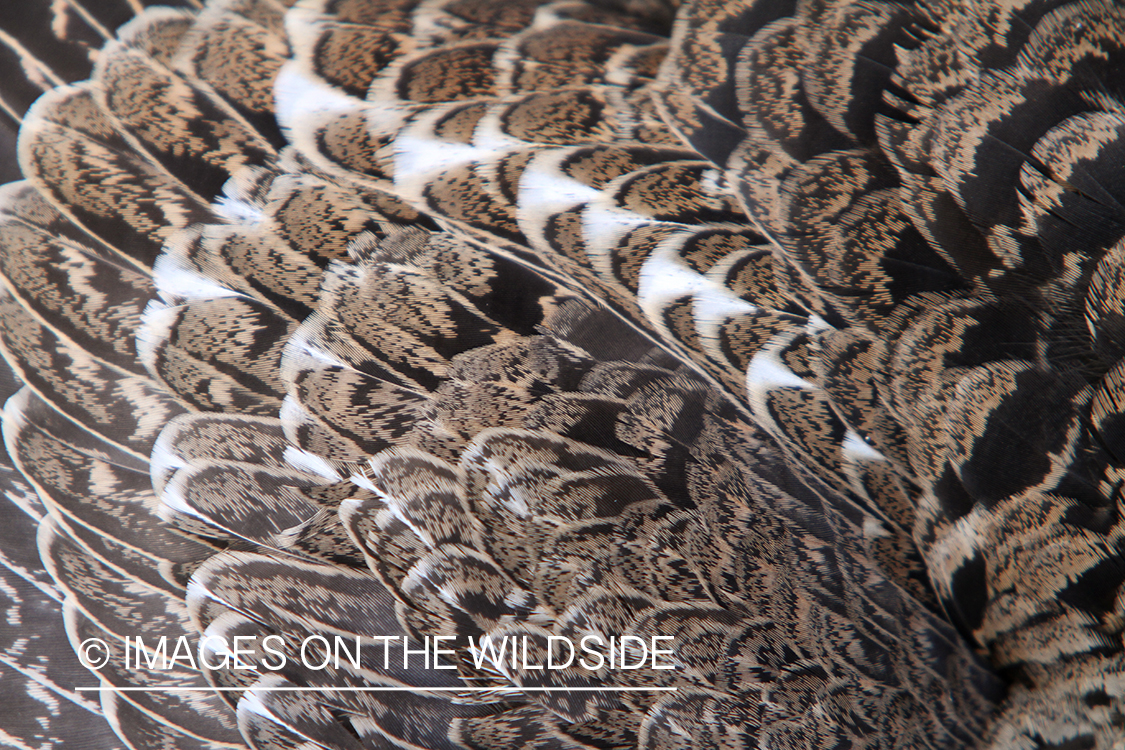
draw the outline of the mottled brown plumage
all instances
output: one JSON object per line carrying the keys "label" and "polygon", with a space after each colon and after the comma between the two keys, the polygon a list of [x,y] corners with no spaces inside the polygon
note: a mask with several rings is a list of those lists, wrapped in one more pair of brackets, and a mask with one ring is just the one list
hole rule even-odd
{"label": "mottled brown plumage", "polygon": [[[1122,283],[1125,12],[1111,0],[1028,2],[537,0],[212,0],[201,8],[132,8],[133,21],[74,1],[0,37],[23,75],[0,87],[6,113],[22,121],[17,155],[24,179],[0,189],[0,354],[4,358],[2,587],[8,614],[0,646],[0,681],[22,697],[0,708],[0,739],[12,747],[281,748],[1112,748],[1122,743],[1122,653]],[[480,639],[518,638],[538,664],[558,640],[673,637],[673,668],[538,670],[486,650]],[[204,645],[169,671],[125,659],[126,637]],[[362,656],[317,670],[298,646],[311,636],[362,644]],[[74,653],[90,637],[109,644],[110,665],[93,674]],[[107,687],[222,687],[216,692],[77,692],[99,683]],[[447,637],[440,670],[403,654]],[[246,670],[217,664],[234,643],[250,643]],[[28,86],[47,91],[29,110]]]}

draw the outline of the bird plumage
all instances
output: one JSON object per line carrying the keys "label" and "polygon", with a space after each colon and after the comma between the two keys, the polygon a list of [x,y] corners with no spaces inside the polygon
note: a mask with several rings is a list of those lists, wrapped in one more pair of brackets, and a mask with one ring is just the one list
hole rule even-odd
{"label": "bird plumage", "polygon": [[[25,114],[20,80],[2,89],[6,109],[22,120],[18,152],[24,180],[0,189],[0,351],[13,375],[6,376],[3,569],[8,611],[0,676],[26,700],[0,710],[5,741],[15,747],[504,748],[1114,747],[1122,740],[1120,448],[1123,11],[1115,2],[621,1],[214,0],[201,8],[143,8],[94,54],[88,82],[62,70]],[[536,670],[480,649],[483,637],[519,639],[540,664],[554,639],[673,636],[675,668]],[[169,671],[125,657],[135,637],[203,645]],[[363,657],[316,670],[296,647],[310,637],[363,643]],[[78,1],[54,8],[56,44],[75,44],[77,23],[114,30]],[[441,669],[402,667],[404,636],[412,646],[451,638]],[[108,643],[109,663],[94,676],[74,653],[90,637]],[[221,691],[77,692],[92,686],[225,688]],[[221,663],[238,636],[252,644],[247,670]],[[39,60],[28,46],[0,37],[18,58]],[[284,668],[263,645],[272,634],[283,644]]]}

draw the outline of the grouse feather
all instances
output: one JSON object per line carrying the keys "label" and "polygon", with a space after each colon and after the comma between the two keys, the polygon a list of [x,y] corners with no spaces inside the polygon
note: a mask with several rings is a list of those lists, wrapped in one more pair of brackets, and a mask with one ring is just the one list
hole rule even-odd
{"label": "grouse feather", "polygon": [[[20,181],[0,189],[0,354],[4,358],[5,629],[1,678],[20,696],[2,714],[3,741],[14,747],[236,748],[503,748],[1116,747],[1122,740],[1121,400],[1123,13],[1111,0],[1039,2],[664,0],[221,0],[147,9],[131,2],[43,4],[0,29],[6,68],[21,71],[0,87],[4,110],[19,127]],[[515,637],[539,665],[557,641],[673,638],[673,668],[539,670],[481,647]],[[201,645],[169,670],[125,655],[137,639]],[[339,638],[362,652],[319,669],[301,645]],[[77,654],[91,637],[107,644],[107,667],[87,672]],[[445,639],[452,646],[422,669],[409,651]],[[245,669],[222,658],[246,641]]]}

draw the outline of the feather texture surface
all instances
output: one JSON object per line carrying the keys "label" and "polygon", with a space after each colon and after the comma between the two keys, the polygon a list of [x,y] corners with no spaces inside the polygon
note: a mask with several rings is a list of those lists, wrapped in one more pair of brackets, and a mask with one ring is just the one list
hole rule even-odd
{"label": "feather texture surface", "polygon": [[[0,742],[18,748],[236,749],[1115,748],[1125,742],[1125,570],[1121,483],[1125,475],[1125,73],[1125,8],[1111,0],[1037,1],[735,0],[222,0],[157,7],[72,0],[0,26],[4,110],[18,126],[19,180],[0,188],[0,350],[4,396],[0,560],[6,616],[0,658]],[[584,661],[551,670],[563,644],[593,644]],[[99,643],[105,666],[89,670],[88,643]],[[669,644],[665,664],[637,645]]]}

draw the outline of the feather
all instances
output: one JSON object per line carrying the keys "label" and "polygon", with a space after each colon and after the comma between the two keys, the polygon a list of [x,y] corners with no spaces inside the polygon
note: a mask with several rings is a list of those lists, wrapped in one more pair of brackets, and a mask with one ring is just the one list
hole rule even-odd
{"label": "feather", "polygon": [[[21,21],[0,21],[0,102],[24,179],[0,188],[0,342],[3,431],[0,574],[8,615],[0,636],[0,677],[17,697],[0,710],[0,741],[14,747],[359,748],[1111,748],[1125,742],[1121,526],[1123,146],[1122,9],[1111,0],[1029,3],[664,0],[213,0],[149,9],[130,3],[32,3]],[[108,663],[92,669],[87,644],[99,644]]]}

